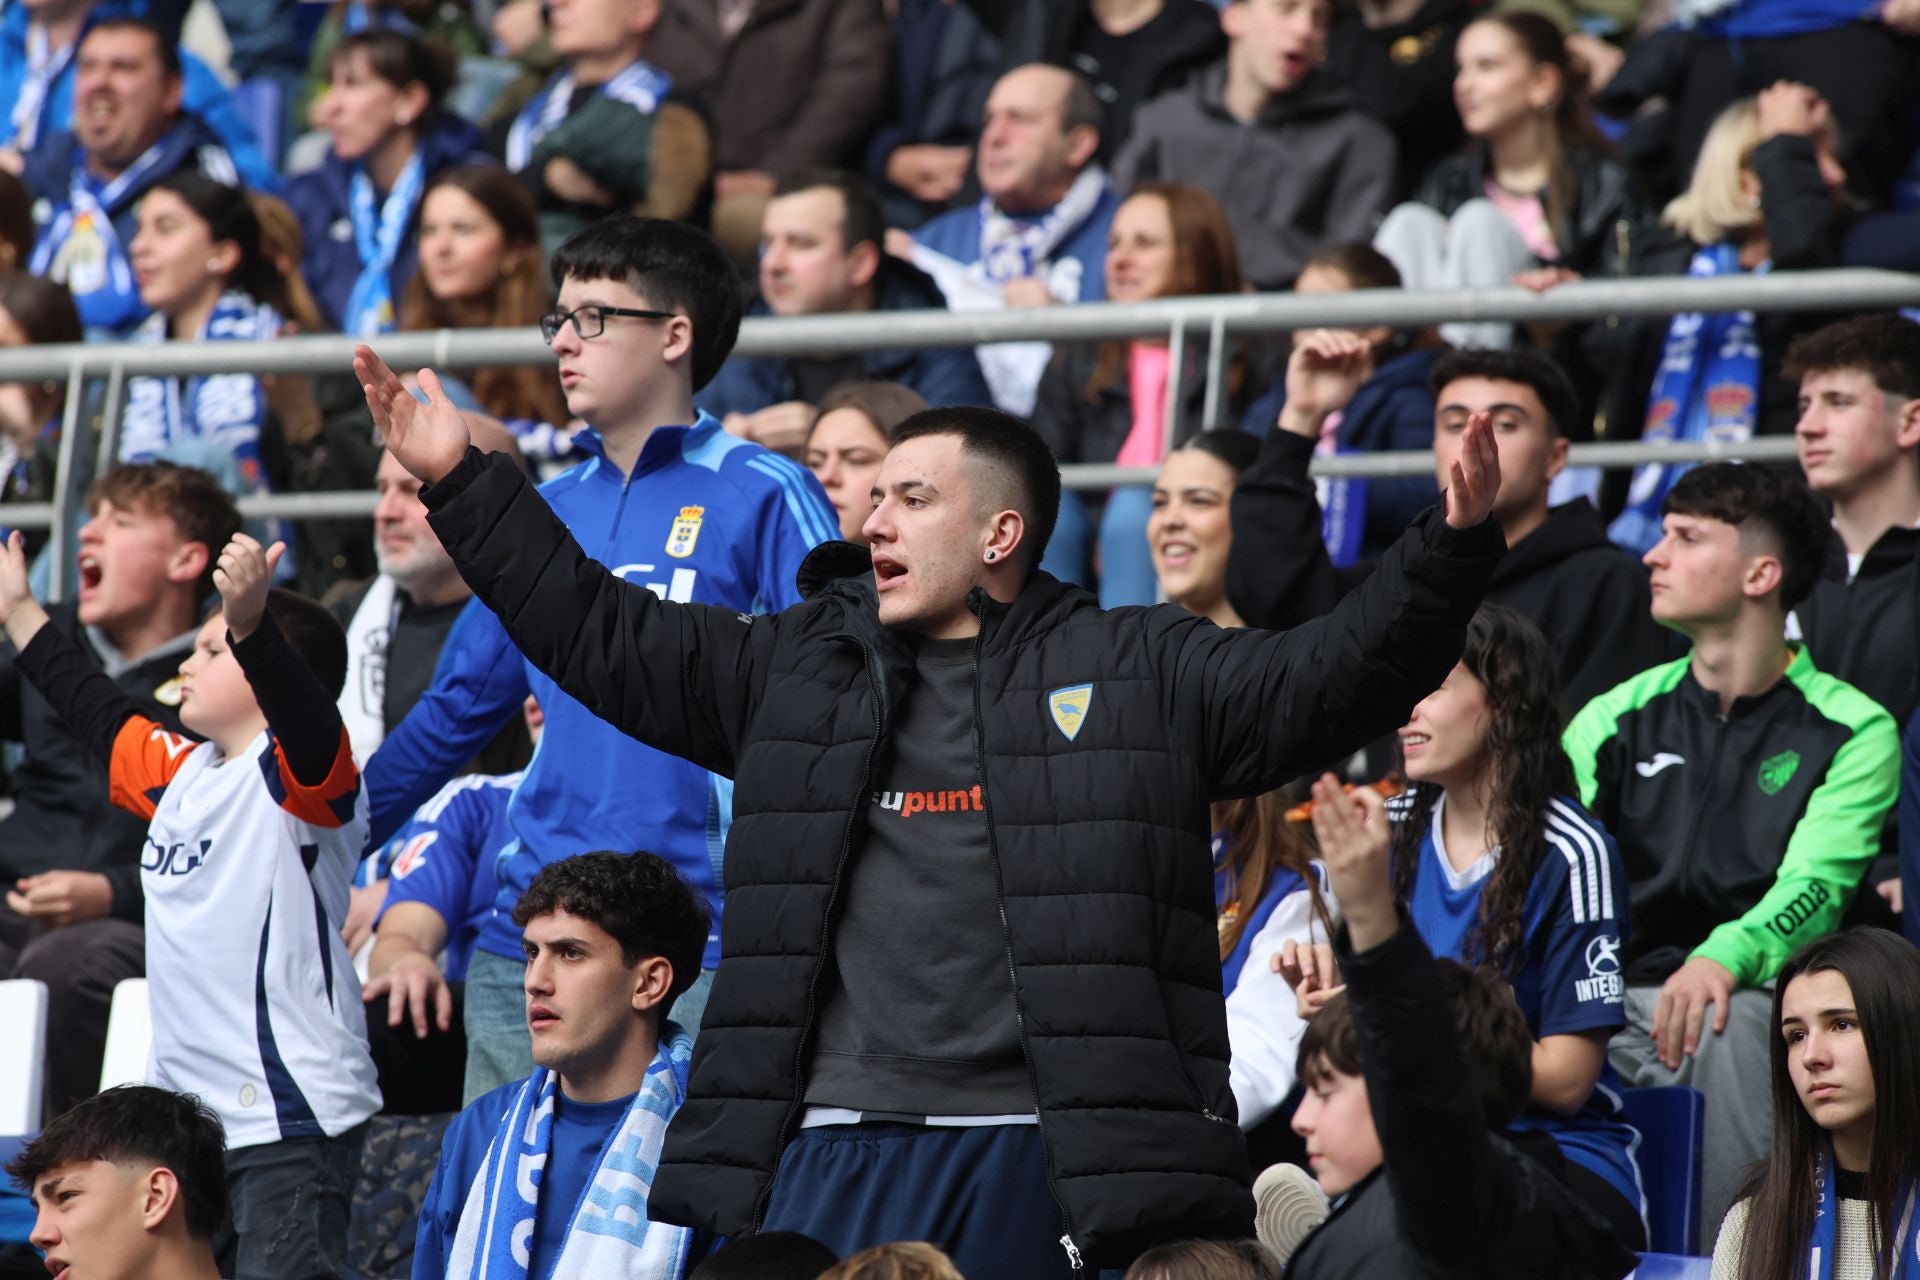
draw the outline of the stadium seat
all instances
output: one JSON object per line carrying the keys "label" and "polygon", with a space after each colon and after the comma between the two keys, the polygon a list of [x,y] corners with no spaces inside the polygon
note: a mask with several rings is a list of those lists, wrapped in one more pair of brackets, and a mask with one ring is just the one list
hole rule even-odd
{"label": "stadium seat", "polygon": [[0,1027],[8,1028],[8,1034],[0,1038],[0,1137],[30,1135],[39,1129],[42,1101],[48,1003],[47,987],[39,981],[24,979],[0,981]]}
{"label": "stadium seat", "polygon": [[1710,1258],[1670,1254],[1649,1253],[1641,1255],[1640,1263],[1630,1280],[1709,1280],[1712,1272],[1712,1262]]}
{"label": "stadium seat", "polygon": [[1685,1085],[1622,1090],[1626,1121],[1642,1135],[1637,1155],[1647,1202],[1648,1245],[1657,1254],[1690,1255],[1696,1252],[1695,1227],[1701,1198],[1704,1100],[1700,1092]]}
{"label": "stadium seat", "polygon": [[[42,1102],[48,997],[45,985],[35,980],[0,981],[0,1027],[8,1028],[6,1036],[0,1036],[0,1165],[14,1157],[39,1126]],[[29,1201],[6,1185],[0,1193],[0,1244],[25,1243],[35,1218]]]}
{"label": "stadium seat", "polygon": [[123,1084],[145,1082],[151,1037],[151,1020],[146,979],[126,979],[116,985],[112,1001],[103,1058],[100,1086],[102,1090]]}

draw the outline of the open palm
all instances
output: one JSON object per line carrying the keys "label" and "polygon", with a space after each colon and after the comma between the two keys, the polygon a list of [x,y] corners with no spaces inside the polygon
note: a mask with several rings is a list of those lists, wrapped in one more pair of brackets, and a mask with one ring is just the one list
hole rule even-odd
{"label": "open palm", "polygon": [[356,346],[354,367],[376,427],[390,452],[415,477],[427,485],[439,481],[459,464],[471,442],[470,430],[461,412],[450,402],[437,375],[430,369],[420,369],[417,381],[428,402],[423,405],[369,346]]}

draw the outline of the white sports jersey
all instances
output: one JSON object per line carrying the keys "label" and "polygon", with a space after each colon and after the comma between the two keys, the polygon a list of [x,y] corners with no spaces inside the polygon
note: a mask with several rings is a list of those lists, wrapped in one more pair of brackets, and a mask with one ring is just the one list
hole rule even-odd
{"label": "white sports jersey", "polygon": [[143,860],[147,965],[153,1029],[149,1079],[168,1088],[197,1095],[222,1118],[230,1149],[301,1137],[336,1136],[372,1116],[381,1105],[355,973],[341,934],[351,878],[367,832],[367,807],[344,731],[330,776],[316,788],[297,784],[270,732],[253,739],[244,758],[227,759],[215,743],[195,744],[136,716],[123,725],[114,744],[111,773],[114,802],[151,817]]}

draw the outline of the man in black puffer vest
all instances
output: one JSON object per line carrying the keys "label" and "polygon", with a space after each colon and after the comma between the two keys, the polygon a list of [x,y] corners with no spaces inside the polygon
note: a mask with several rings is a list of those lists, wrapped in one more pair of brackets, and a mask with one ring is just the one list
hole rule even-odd
{"label": "man in black puffer vest", "polygon": [[1051,456],[1021,421],[983,408],[934,409],[901,423],[876,484],[870,551],[827,543],[802,566],[803,603],[772,617],[664,602],[590,562],[519,473],[469,450],[462,418],[437,393],[422,407],[365,347],[355,365],[388,447],[420,479],[432,524],[477,595],[495,610],[524,654],[592,710],[636,737],[736,780],[721,964],[689,1080],[648,1199],[650,1214],[728,1235],[801,1228],[844,1253],[885,1239],[934,1239],[972,1276],[1036,1277],[1125,1262],[1164,1238],[1250,1234],[1249,1167],[1232,1103],[1208,842],[1211,800],[1266,791],[1387,731],[1445,676],[1503,546],[1489,512],[1499,470],[1488,423],[1475,421],[1445,510],[1432,510],[1332,614],[1287,634],[1222,630],[1173,606],[1100,611],[1090,595],[1034,570],[1056,517],[1061,483]]}

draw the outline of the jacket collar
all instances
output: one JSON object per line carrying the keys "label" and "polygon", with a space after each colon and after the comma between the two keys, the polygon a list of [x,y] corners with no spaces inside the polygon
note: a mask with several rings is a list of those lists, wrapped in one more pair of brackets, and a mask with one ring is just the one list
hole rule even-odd
{"label": "jacket collar", "polygon": [[[719,421],[704,410],[699,410],[694,423],[690,426],[674,425],[658,426],[650,433],[632,473],[637,477],[681,458],[711,441],[716,433],[724,430]],[[590,425],[582,428],[572,437],[575,449],[600,462],[594,471],[603,473],[616,486],[624,481],[619,469],[610,462],[602,435]]]}
{"label": "jacket collar", "polygon": [[[1816,672],[1816,667],[1806,646],[1800,643],[1789,643],[1792,658],[1784,674],[1762,693],[1736,698],[1724,717],[1730,722],[1744,717],[1782,696]],[[1721,715],[1719,694],[1699,684],[1690,663],[1683,682],[1686,699],[1708,717],[1718,719]]]}

